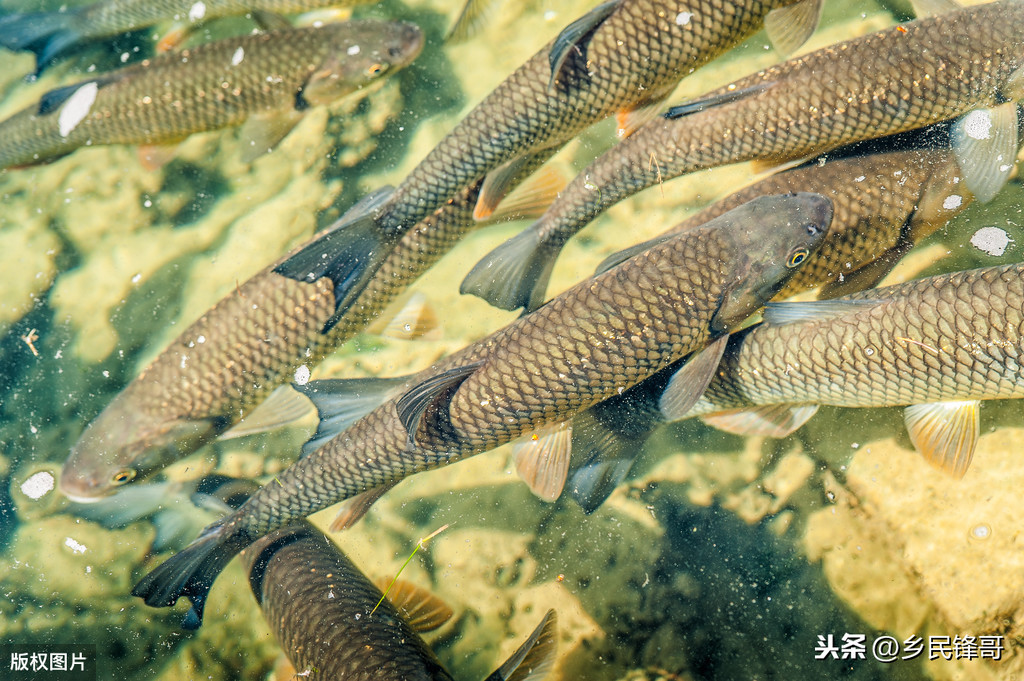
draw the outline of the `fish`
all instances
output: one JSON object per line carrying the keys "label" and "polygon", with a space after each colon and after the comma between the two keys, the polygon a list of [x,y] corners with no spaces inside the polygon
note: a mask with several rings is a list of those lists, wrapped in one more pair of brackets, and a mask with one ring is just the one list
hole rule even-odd
{"label": "fish", "polygon": [[[310,410],[308,402],[285,385],[303,367],[310,371],[329,353],[372,323],[395,299],[469,231],[478,227],[472,215],[482,182],[477,181],[405,235],[352,306],[340,313],[333,292],[346,277],[351,263],[345,260],[344,217],[237,287],[191,324],[110,402],[82,433],[62,468],[58,487],[67,498],[83,503],[96,502],[130,483],[142,482],[172,462],[189,455],[214,439],[258,432],[294,421]],[[504,207],[493,219],[504,219],[506,210],[524,210],[535,217],[565,183],[558,175],[536,175],[519,190],[526,195],[524,202]],[[392,387],[394,382],[372,381],[365,386],[372,393]],[[386,189],[365,199],[376,202],[386,195]],[[523,166],[524,176],[533,172],[534,166]],[[508,197],[512,204],[520,193]]]}
{"label": "fish", "polygon": [[122,144],[155,145],[175,143],[195,133],[246,124],[243,135],[249,142],[246,161],[268,151],[293,128],[307,108],[331,103],[409,64],[419,53],[423,44],[422,30],[410,23],[369,20],[329,24],[229,38],[176,53],[171,53],[45,93],[37,103],[0,122],[0,169],[55,161],[85,145]]}
{"label": "fish", "polygon": [[326,7],[352,6],[364,0],[232,0],[103,0],[80,7],[63,7],[56,11],[43,12],[11,13],[0,17],[0,47],[15,51],[30,50],[37,55],[37,74],[59,57],[72,52],[86,44],[110,38],[117,35],[150,27],[163,22],[172,21],[184,27],[192,27],[212,19],[252,13],[257,19],[261,13],[290,14]]}
{"label": "fish", "polygon": [[1024,4],[1016,0],[1002,0],[907,22],[876,33],[835,44],[753,74],[664,113],[594,160],[572,181],[566,191],[536,223],[483,258],[464,280],[461,289],[504,309],[534,309],[543,299],[555,260],[565,242],[608,207],[648,187],[687,173],[752,160],[768,164],[806,159],[850,143],[915,129],[957,117],[952,143],[967,187],[982,202],[991,198],[1007,180],[1017,148],[1017,115],[1013,102],[1024,96]]}
{"label": "fish", "polygon": [[[311,671],[314,677],[326,679],[401,681],[426,680],[448,681],[452,678],[418,632],[443,624],[445,605],[416,587],[404,587],[402,607],[383,597],[379,588],[362,573],[356,565],[325,536],[305,520],[288,525],[264,537],[242,552],[242,560],[253,592],[272,631],[301,677]],[[557,616],[550,609],[526,641],[504,664],[487,677],[487,681],[539,681],[551,674],[557,650]],[[412,610],[418,617],[409,618]]]}
{"label": "fish", "polygon": [[[796,194],[759,198],[695,230],[691,230],[573,288],[532,313],[408,379],[400,391],[389,392],[380,405],[283,472],[233,514],[210,526],[188,547],[145,576],[131,592],[152,606],[171,606],[183,595],[193,603],[186,620],[198,625],[209,587],[233,555],[255,540],[282,525],[343,500],[369,494],[422,470],[435,468],[490,449],[524,435],[551,443],[550,464],[537,467],[550,478],[565,473],[564,423],[576,413],[631,386],[683,356],[700,350],[691,387],[690,400],[696,399],[717,363],[727,335],[769,299],[819,244],[832,217],[831,201],[816,194]],[[536,480],[542,488],[549,480]]]}
{"label": "fish", "polygon": [[719,369],[701,399],[690,409],[674,410],[662,399],[659,404],[665,419],[700,417],[712,426],[736,433],[782,437],[799,428],[823,405],[842,407],[904,407],[904,420],[913,444],[929,463],[953,476],[961,477],[967,472],[979,435],[979,409],[981,400],[1024,398],[1024,383],[1020,380],[1024,329],[1024,262],[939,275],[823,301],[772,303],[765,310],[763,322],[731,338]]}
{"label": "fish", "polygon": [[776,45],[787,51],[802,43],[816,27],[823,0],[608,0],[575,21],[501,83],[457,124],[400,183],[388,201],[372,210],[349,227],[351,261],[361,263],[346,286],[346,304],[353,299],[401,235],[463,187],[484,176],[487,180],[475,216],[484,220],[505,192],[506,177],[517,174],[519,165],[531,162],[531,155],[561,146],[592,124],[616,113],[624,135],[653,113],[683,77],[766,26]]}

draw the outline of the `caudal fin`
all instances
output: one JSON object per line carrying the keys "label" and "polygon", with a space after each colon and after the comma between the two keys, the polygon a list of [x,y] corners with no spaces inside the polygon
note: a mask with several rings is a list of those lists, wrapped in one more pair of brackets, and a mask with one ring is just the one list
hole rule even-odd
{"label": "caudal fin", "polygon": [[37,74],[42,72],[47,65],[60,55],[69,51],[84,40],[78,26],[80,18],[78,13],[74,11],[58,12],[14,13],[0,18],[0,46],[13,51],[33,51],[37,56]]}
{"label": "caudal fin", "polygon": [[192,605],[182,624],[183,628],[196,630],[201,624],[205,603],[210,589],[216,578],[228,563],[246,544],[230,532],[229,527],[223,520],[209,526],[195,541],[157,567],[136,584],[131,593],[141,598],[152,607],[172,607],[180,597],[187,597]]}

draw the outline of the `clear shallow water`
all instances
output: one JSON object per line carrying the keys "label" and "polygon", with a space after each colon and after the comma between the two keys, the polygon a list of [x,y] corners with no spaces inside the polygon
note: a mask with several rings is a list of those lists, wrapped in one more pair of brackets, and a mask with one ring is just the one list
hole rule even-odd
{"label": "clear shallow water", "polygon": [[[824,410],[797,434],[780,442],[738,439],[691,422],[660,433],[649,443],[632,479],[595,514],[585,517],[570,500],[547,506],[514,477],[506,448],[405,481],[359,525],[335,539],[370,576],[393,576],[420,539],[447,522],[453,524],[419,553],[403,576],[429,587],[455,607],[457,619],[436,637],[436,650],[457,679],[481,679],[522,640],[549,606],[560,611],[560,678],[1012,678],[1019,671],[1019,488],[1020,408],[1009,403],[984,406],[982,442],[968,477],[954,482],[924,466],[910,448],[896,410]],[[151,610],[127,595],[133,583],[167,553],[153,555],[150,522],[112,531],[64,513],[65,503],[54,490],[39,494],[27,481],[55,473],[84,426],[179,331],[235,286],[336,216],[364,192],[401,178],[473,104],[590,3],[509,2],[488,31],[465,45],[441,49],[437,42],[456,3],[388,3],[375,13],[418,21],[432,39],[416,64],[364,99],[311,115],[276,152],[250,165],[240,162],[238,137],[231,132],[192,137],[164,169],[144,171],[131,147],[85,149],[52,165],[2,173],[0,337],[0,510],[0,641],[31,644],[96,643],[99,678],[264,678],[279,655],[236,564],[213,589],[205,626],[196,635],[179,631],[180,611]],[[442,339],[411,342],[363,336],[326,361],[316,376],[394,375],[418,369],[513,318],[458,294],[453,283],[485,252],[521,227],[516,224],[475,233],[419,282],[442,316]],[[588,275],[601,257],[663,230],[693,210],[751,179],[745,165],[679,179],[612,210],[565,250],[551,292]],[[990,205],[973,207],[909,256],[904,276],[1019,261],[1020,183],[1014,180]],[[186,479],[213,472],[270,479],[293,459],[309,428],[216,443],[167,470],[168,479]],[[886,665],[873,660],[872,643],[885,634],[902,643],[912,636],[997,636],[1005,647],[1002,662],[927,660],[929,652]],[[24,55],[1,54],[4,116],[56,85],[74,81],[90,59],[48,73],[36,84],[20,82],[33,65]],[[777,60],[760,37],[681,84],[678,101]],[[815,47],[892,23],[892,15],[873,4],[831,3]],[[559,162],[579,166],[612,142],[607,122],[567,149]],[[815,660],[831,635],[839,648],[845,634],[865,634],[866,659]],[[998,257],[970,242],[982,228],[1001,228],[1012,240]],[[92,61],[120,61],[121,47]],[[331,510],[315,518],[325,527]]]}

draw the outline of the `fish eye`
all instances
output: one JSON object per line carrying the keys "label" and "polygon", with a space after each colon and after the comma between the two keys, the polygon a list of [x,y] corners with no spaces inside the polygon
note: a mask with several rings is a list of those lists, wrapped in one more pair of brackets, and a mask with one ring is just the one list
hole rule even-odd
{"label": "fish eye", "polygon": [[789,268],[793,268],[798,266],[805,261],[809,254],[808,248],[799,248],[791,252],[787,260],[786,267]]}
{"label": "fish eye", "polygon": [[122,485],[131,481],[136,475],[136,471],[132,469],[121,469],[115,473],[111,478],[111,483],[115,485]]}
{"label": "fish eye", "polygon": [[385,71],[386,66],[380,63],[375,63],[370,66],[367,70],[367,75],[374,77],[379,75]]}

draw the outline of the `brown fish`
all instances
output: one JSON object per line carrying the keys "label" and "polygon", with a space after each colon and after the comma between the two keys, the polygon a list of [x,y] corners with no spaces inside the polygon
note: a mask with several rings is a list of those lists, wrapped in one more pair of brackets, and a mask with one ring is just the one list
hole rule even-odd
{"label": "brown fish", "polygon": [[38,103],[0,123],[0,169],[53,161],[86,145],[119,144],[165,144],[179,141],[192,134],[248,123],[252,158],[269,150],[292,128],[306,108],[330,103],[408,64],[417,56],[423,45],[422,31],[413,24],[365,20],[278,31],[230,38],[176,53],[171,53],[44,94]]}
{"label": "brown fish", "polygon": [[1007,179],[1017,147],[1017,118],[1014,105],[1002,103],[1024,97],[1024,2],[1002,0],[908,23],[828,47],[753,74],[653,120],[588,165],[537,223],[484,258],[464,281],[462,289],[505,309],[540,305],[555,260],[564,242],[609,206],[658,182],[703,169],[750,160],[781,162],[817,155],[845,144],[921,127],[959,116],[953,144],[967,189],[982,201],[991,198]]}
{"label": "brown fish", "polygon": [[[680,358],[699,350],[709,380],[728,334],[780,288],[803,260],[818,247],[831,219],[831,202],[817,194],[798,194],[757,199],[697,229],[689,231],[567,291],[538,310],[409,379],[403,396],[387,401],[263,487],[238,511],[208,528],[194,543],[147,575],[132,591],[153,606],[171,606],[183,595],[192,600],[192,616],[197,624],[211,583],[234,554],[264,534],[333,503],[389,485],[409,475],[491,449],[524,434],[543,432],[554,442],[566,442],[561,424],[582,410],[637,383]],[[693,380],[691,401],[701,393],[702,379]],[[564,480],[564,465],[557,463],[548,468]],[[567,460],[565,446],[551,456],[559,462]]]}
{"label": "brown fish", "polygon": [[766,26],[777,44],[788,50],[803,42],[817,24],[820,0],[608,0],[568,26],[561,34],[514,72],[464,118],[399,185],[390,199],[350,227],[350,261],[361,263],[344,290],[335,292],[348,305],[401,235],[467,185],[487,175],[478,216],[483,219],[506,191],[506,178],[519,172],[518,164],[531,163],[530,156],[561,146],[587,127],[613,114],[620,114],[620,129],[631,129],[677,86],[678,80]]}
{"label": "brown fish", "polygon": [[[409,621],[408,608],[401,609],[383,597],[380,590],[327,538],[306,521],[289,524],[259,540],[241,553],[252,589],[274,634],[301,677],[314,670],[313,678],[353,681],[448,681],[452,678],[417,632],[440,624],[435,617]],[[549,611],[528,639],[487,681],[539,681],[550,675],[557,648],[557,622],[554,611]],[[411,587],[405,591],[413,600],[413,607],[429,598]]]}

